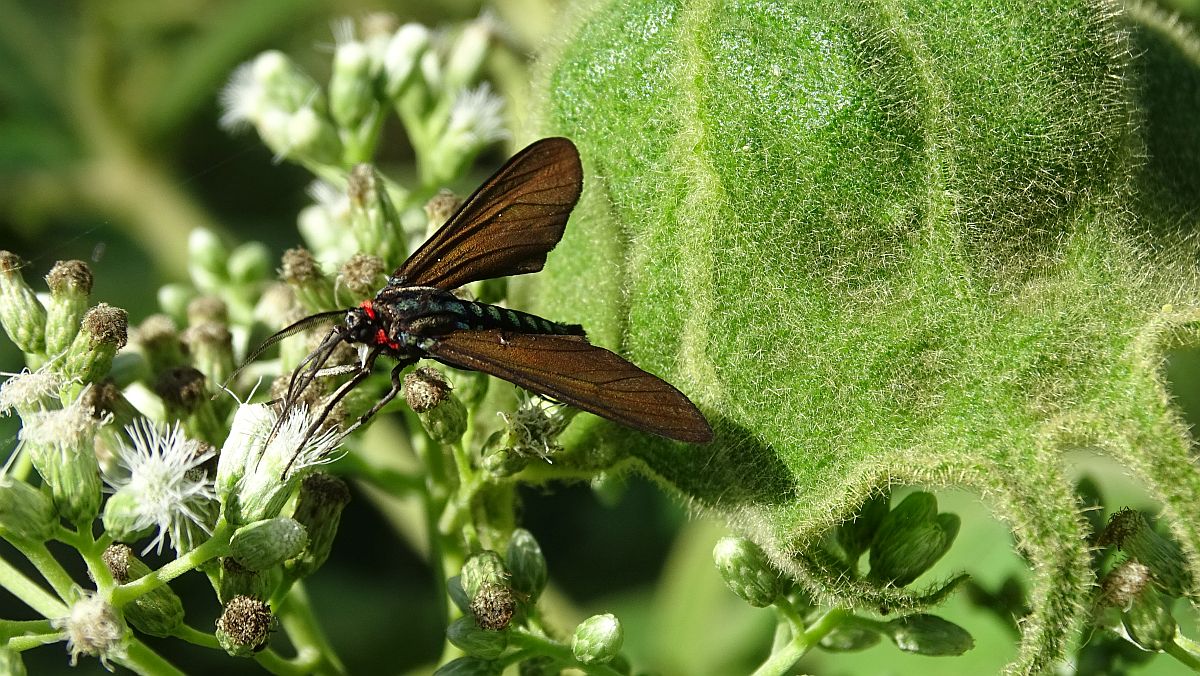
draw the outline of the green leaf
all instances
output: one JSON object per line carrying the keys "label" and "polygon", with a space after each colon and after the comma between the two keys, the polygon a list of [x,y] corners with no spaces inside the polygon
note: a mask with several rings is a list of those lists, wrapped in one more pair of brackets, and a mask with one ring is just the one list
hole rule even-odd
{"label": "green leaf", "polygon": [[1013,670],[1043,670],[1060,657],[1081,623],[1092,577],[1073,491],[1061,464],[1064,451],[1088,446],[1121,460],[1162,504],[1193,565],[1200,545],[1200,480],[1188,459],[1190,437],[1165,388],[1161,367],[1167,350],[1197,343],[1200,289],[1195,273],[1196,238],[1182,219],[1197,198],[1175,174],[1195,163],[1194,150],[1166,143],[1146,120],[1183,127],[1195,114],[1195,72],[1170,90],[1148,64],[1190,67],[1156,32],[1132,27],[1113,5],[1083,1],[1005,2],[886,0],[880,2],[637,0],[589,5],[546,68],[546,131],[572,136],[585,159],[585,197],[538,283],[540,310],[557,320],[584,323],[593,338],[681,387],[713,421],[718,440],[705,447],[659,441],[583,415],[563,441],[583,466],[629,453],[651,473],[693,501],[742,525],[778,565],[816,592],[851,604],[917,608],[919,594],[836,577],[804,551],[883,485],[900,483],[973,488],[1012,529],[1033,570],[1030,606]]}

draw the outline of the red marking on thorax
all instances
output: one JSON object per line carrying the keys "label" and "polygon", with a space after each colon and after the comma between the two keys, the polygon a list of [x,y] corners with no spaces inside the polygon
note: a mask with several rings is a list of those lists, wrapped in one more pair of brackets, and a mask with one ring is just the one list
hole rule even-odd
{"label": "red marking on thorax", "polygon": [[362,308],[369,319],[374,320],[376,319],[376,313],[373,308],[372,299],[367,299],[360,302],[360,307]]}
{"label": "red marking on thorax", "polygon": [[377,330],[375,337],[375,343],[380,346],[385,346],[398,351],[399,347],[398,342],[389,340],[385,330],[381,328]]}

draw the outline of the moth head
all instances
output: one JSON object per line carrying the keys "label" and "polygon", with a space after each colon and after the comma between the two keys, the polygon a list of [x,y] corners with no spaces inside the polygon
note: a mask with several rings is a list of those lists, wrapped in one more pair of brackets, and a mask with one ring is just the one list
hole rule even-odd
{"label": "moth head", "polygon": [[368,307],[359,306],[348,310],[345,317],[342,331],[344,339],[351,342],[366,343],[372,342],[380,327],[376,313]]}

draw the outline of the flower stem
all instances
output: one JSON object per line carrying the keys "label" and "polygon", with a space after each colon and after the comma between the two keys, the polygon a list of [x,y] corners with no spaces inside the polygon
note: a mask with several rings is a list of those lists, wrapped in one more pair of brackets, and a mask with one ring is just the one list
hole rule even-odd
{"label": "flower stem", "polygon": [[27,543],[13,542],[14,546],[33,563],[43,577],[51,586],[61,599],[71,599],[75,583],[68,573],[50,552],[44,543]]}
{"label": "flower stem", "polygon": [[754,672],[752,676],[781,676],[791,672],[797,662],[825,636],[839,626],[848,616],[847,612],[839,608],[832,608],[819,618],[803,632],[797,632],[794,639],[784,646],[782,650],[774,653]]}
{"label": "flower stem", "polygon": [[561,643],[518,630],[510,633],[509,644],[522,649],[517,653],[527,659],[531,653],[549,656],[564,665],[581,671],[592,676],[620,676],[621,672],[605,664],[584,664],[576,659],[570,647]]}
{"label": "flower stem", "polygon": [[172,634],[174,637],[192,644],[213,649],[221,649],[220,644],[215,635],[198,630],[186,624],[180,624]]}
{"label": "flower stem", "polygon": [[124,655],[112,657],[113,661],[139,674],[157,676],[185,676],[184,673],[136,638],[130,638],[126,644],[126,651]]}
{"label": "flower stem", "polygon": [[0,556],[0,585],[32,609],[47,618],[53,618],[64,617],[68,612],[67,606],[61,601],[50,594],[15,568]]}
{"label": "flower stem", "polygon": [[141,595],[149,592],[169,582],[180,575],[199,566],[209,560],[226,554],[234,528],[222,519],[217,524],[208,540],[175,560],[152,572],[132,582],[116,587],[112,594],[112,603],[120,607]]}
{"label": "flower stem", "polygon": [[1181,634],[1177,633],[1175,639],[1164,646],[1164,651],[1171,656],[1194,671],[1200,671],[1200,645]]}
{"label": "flower stem", "polygon": [[43,633],[33,634],[25,634],[8,639],[5,646],[9,649],[20,652],[45,645],[58,642],[65,640],[65,634],[61,631],[48,631]]}

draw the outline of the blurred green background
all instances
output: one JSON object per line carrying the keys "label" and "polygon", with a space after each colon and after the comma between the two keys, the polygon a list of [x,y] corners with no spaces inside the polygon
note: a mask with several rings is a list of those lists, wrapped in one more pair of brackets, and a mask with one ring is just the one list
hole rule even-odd
{"label": "blurred green background", "polygon": [[[328,77],[334,19],[384,11],[432,26],[474,18],[484,9],[479,2],[270,0],[109,0],[96,2],[0,0],[0,246],[27,260],[26,279],[43,291],[42,277],[57,259],[85,259],[96,275],[93,299],[126,308],[134,324],[156,310],[156,287],[183,278],[186,235],[193,227],[209,227],[232,243],[260,239],[278,253],[298,242],[294,221],[312,176],[294,165],[279,163],[252,133],[230,135],[218,127],[218,94],[232,69],[266,48],[283,50],[322,83]],[[712,564],[711,547],[726,530],[720,523],[688,518],[682,505],[643,479],[631,478],[617,496],[600,500],[585,483],[524,493],[523,520],[544,547],[554,583],[548,614],[566,628],[590,612],[614,612],[625,624],[627,649],[636,667],[664,674],[746,674],[767,655],[774,619],[771,611],[750,609],[725,588]],[[429,573],[418,554],[395,534],[367,496],[359,491],[346,513],[333,557],[308,585],[323,625],[352,673],[426,672],[442,650]],[[816,654],[805,662],[805,671],[821,674],[993,673],[1011,657],[1015,640],[1009,628],[992,615],[977,610],[960,593],[943,613],[974,634],[978,646],[961,659],[906,656],[887,643],[855,655]],[[510,102],[509,111],[518,137],[529,116],[527,67],[541,45],[559,35],[556,0],[502,0],[487,4],[507,28],[488,74]],[[966,568],[989,590],[1024,568],[1007,531],[972,494],[939,494],[944,509],[958,512],[965,522],[957,543],[924,583]],[[1127,505],[1154,512],[1115,464],[1080,455],[1077,470],[1100,480],[1111,508]],[[238,667],[259,674],[259,667],[173,640],[149,642],[190,674]],[[185,597],[189,623],[208,632],[220,611],[202,575],[187,575],[174,585]],[[31,674],[67,672],[67,651],[59,644],[30,652],[25,660]],[[398,129],[388,129],[381,159],[385,171],[402,177],[408,168],[407,146]],[[467,191],[511,150],[498,147],[481,157],[474,175],[456,190]],[[33,614],[0,589],[0,617],[29,620]],[[0,340],[0,371],[20,369],[20,356],[7,340]],[[1186,673],[1171,660],[1157,658],[1130,673]],[[1200,383],[1194,360],[1175,367],[1176,383]],[[6,451],[17,442],[13,419],[2,419],[0,437]],[[1200,15],[1200,0],[1173,5],[1188,18]],[[84,661],[72,673],[104,673],[96,661]],[[1192,387],[1177,391],[1186,404],[1196,399]],[[0,554],[12,562],[21,558],[5,547]]]}

